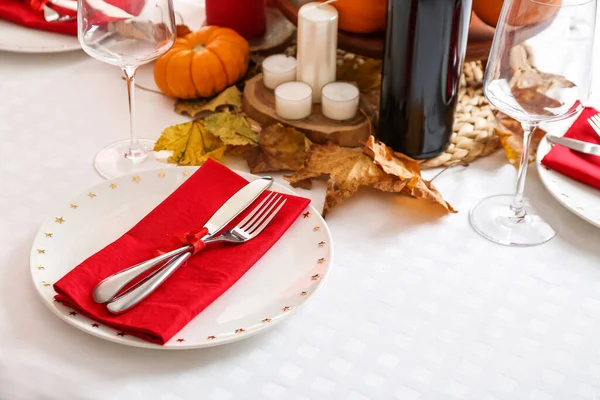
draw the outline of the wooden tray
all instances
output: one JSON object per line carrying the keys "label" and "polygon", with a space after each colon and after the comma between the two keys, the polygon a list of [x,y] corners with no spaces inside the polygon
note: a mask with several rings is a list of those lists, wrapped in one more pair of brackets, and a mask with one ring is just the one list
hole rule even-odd
{"label": "wooden tray", "polygon": [[354,147],[360,146],[362,142],[366,141],[371,133],[371,125],[368,119],[362,114],[358,113],[353,119],[340,122],[329,119],[323,115],[319,104],[313,104],[312,114],[307,118],[300,120],[287,120],[280,117],[275,113],[275,99],[274,92],[264,86],[262,73],[245,82],[243,98],[243,111],[251,118],[265,126],[280,122],[304,132],[311,141],[318,143],[324,143],[329,140],[341,146]]}
{"label": "wooden tray", "polygon": [[[339,30],[338,36],[338,47],[349,52],[373,58],[381,59],[384,51],[384,32],[366,35],[356,34]],[[473,13],[472,13],[470,25],[468,42],[466,54],[466,61],[474,61],[487,59],[491,46],[495,30],[494,28],[486,24]],[[269,3],[279,8],[282,13],[293,23],[297,26],[298,16],[298,8],[288,0],[271,0]]]}

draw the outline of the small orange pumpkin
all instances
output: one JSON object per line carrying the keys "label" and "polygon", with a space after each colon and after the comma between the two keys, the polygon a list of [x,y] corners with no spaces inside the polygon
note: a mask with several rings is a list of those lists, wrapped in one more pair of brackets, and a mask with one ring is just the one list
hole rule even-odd
{"label": "small orange pumpkin", "polygon": [[157,60],[154,69],[154,78],[159,89],[167,96],[185,99],[201,97],[209,97],[222,91],[243,77],[247,71],[249,59],[249,46],[247,41],[232,29],[213,26],[207,26],[176,40],[172,48],[164,55]]}
{"label": "small orange pumpkin", "polygon": [[[513,8],[513,14],[508,16],[507,22],[515,26],[522,26],[534,24],[541,22],[553,17],[559,8],[555,7],[561,4],[563,0],[547,0],[537,3],[530,0],[515,0]],[[496,27],[504,2],[503,0],[473,0],[472,9],[479,18],[487,24]]]}
{"label": "small orange pumpkin", "polygon": [[388,0],[338,0],[330,4],[337,9],[339,14],[338,25],[340,29],[350,32],[359,33],[371,33],[380,31],[385,29],[386,25],[386,20]]}

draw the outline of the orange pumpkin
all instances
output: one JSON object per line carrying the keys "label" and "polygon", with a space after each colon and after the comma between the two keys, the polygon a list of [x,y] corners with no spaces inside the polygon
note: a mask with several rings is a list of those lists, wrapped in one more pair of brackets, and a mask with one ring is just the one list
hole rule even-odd
{"label": "orange pumpkin", "polygon": [[[515,5],[513,15],[507,19],[512,25],[519,26],[530,25],[544,21],[552,17],[557,12],[558,8],[552,5],[560,5],[563,0],[545,0],[543,4],[548,4],[548,7],[540,7],[540,3],[536,3],[529,0],[515,0],[516,3],[524,2],[519,5]],[[487,24],[495,27],[499,19],[503,4],[503,0],[473,0],[472,9],[479,18]]]}
{"label": "orange pumpkin", "polygon": [[330,4],[337,9],[339,14],[338,25],[340,29],[350,32],[359,33],[371,33],[384,30],[386,26],[386,20],[388,0],[338,0]]}
{"label": "orange pumpkin", "polygon": [[164,55],[157,60],[154,69],[154,77],[158,87],[166,96],[187,99],[201,97],[209,97],[222,91],[243,77],[247,71],[249,58],[249,46],[247,41],[232,29],[213,26],[208,26],[177,39],[171,49]]}

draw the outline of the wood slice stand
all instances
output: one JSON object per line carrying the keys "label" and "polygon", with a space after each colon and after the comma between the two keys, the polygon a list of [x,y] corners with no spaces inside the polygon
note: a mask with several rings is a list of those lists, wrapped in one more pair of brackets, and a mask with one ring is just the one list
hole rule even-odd
{"label": "wood slice stand", "polygon": [[320,104],[313,104],[312,114],[307,118],[300,120],[289,120],[279,117],[275,111],[275,97],[274,92],[264,86],[262,73],[246,82],[243,97],[243,110],[249,117],[266,126],[279,122],[304,132],[311,141],[322,144],[329,140],[341,146],[352,147],[357,147],[367,140],[371,132],[371,125],[368,119],[359,112],[356,117],[350,120],[340,122],[329,119],[322,114]]}

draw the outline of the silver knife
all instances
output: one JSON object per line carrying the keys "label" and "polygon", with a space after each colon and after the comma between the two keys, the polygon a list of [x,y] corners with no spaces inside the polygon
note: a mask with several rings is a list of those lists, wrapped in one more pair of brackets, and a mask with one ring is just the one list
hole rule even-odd
{"label": "silver knife", "polygon": [[[206,239],[216,234],[257,199],[261,193],[270,187],[273,181],[271,177],[264,177],[255,180],[243,187],[223,204],[203,226],[208,230],[208,234],[202,239]],[[106,303],[115,298],[122,289],[139,276],[159,264],[167,260],[175,261],[176,256],[190,251],[191,246],[185,246],[177,249],[113,274],[102,281],[94,288],[92,295],[95,303]],[[127,293],[134,289],[143,285],[149,286],[152,282],[152,290],[148,294],[157,287],[187,259],[187,257],[167,274],[161,273],[160,279],[157,278],[159,271],[155,272],[120,296],[121,300],[115,307],[127,300]],[[140,299],[136,303],[142,300],[147,295]]]}
{"label": "silver knife", "polygon": [[549,142],[555,144],[561,145],[575,151],[596,156],[600,156],[600,145],[594,144],[579,140],[561,137],[550,135],[545,136]]}

